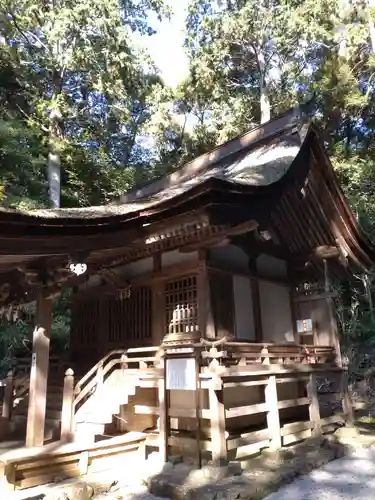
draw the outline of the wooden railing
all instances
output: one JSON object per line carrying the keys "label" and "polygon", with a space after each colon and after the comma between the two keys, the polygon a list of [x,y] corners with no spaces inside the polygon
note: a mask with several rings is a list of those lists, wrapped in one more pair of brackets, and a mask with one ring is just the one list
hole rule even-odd
{"label": "wooden railing", "polygon": [[[159,415],[165,415],[164,426],[159,433],[159,445],[166,455],[169,446],[193,448],[199,443],[200,450],[211,452],[213,460],[219,463],[230,458],[235,451],[236,457],[248,453],[257,452],[263,448],[270,447],[276,449],[311,436],[316,436],[333,430],[345,421],[351,421],[352,417],[344,370],[337,361],[335,350],[332,346],[311,346],[292,344],[230,342],[222,339],[215,342],[205,341],[200,343],[181,346],[165,346],[165,351],[169,354],[195,353],[200,365],[199,384],[200,390],[207,391],[207,397],[201,398],[206,406],[183,408],[174,406],[166,408],[168,397],[159,401]],[[342,414],[322,415],[319,404],[317,378],[326,374],[342,379],[333,396],[342,404]],[[189,436],[169,433],[171,418],[194,418],[198,420],[196,435]]]}
{"label": "wooden railing", "polygon": [[[334,347],[328,346],[301,345],[295,344],[255,343],[225,341],[225,339],[214,342],[205,340],[200,343],[187,345],[182,346],[186,349],[190,349],[196,353],[202,367],[207,366],[214,360],[224,368],[239,365],[239,366],[259,364],[325,364],[336,365],[337,361]],[[164,351],[169,352],[181,346],[166,346]]]}
{"label": "wooden railing", "polygon": [[73,408],[75,412],[96,389],[103,384],[105,380],[112,372],[115,368],[122,367],[128,370],[133,369],[138,371],[155,367],[159,359],[157,355],[159,347],[146,347],[142,348],[133,348],[125,350],[115,350],[110,352],[103,358],[83,377],[78,381],[74,388]]}
{"label": "wooden railing", "polygon": [[102,386],[107,378],[118,368],[123,368],[129,376],[134,375],[138,377],[143,373],[155,372],[165,354],[176,348],[191,349],[199,360],[200,370],[202,374],[212,370],[213,364],[217,372],[229,374],[254,369],[254,365],[273,365],[277,370],[277,365],[306,365],[336,366],[336,358],[334,348],[327,346],[306,346],[291,344],[228,342],[224,338],[217,342],[202,341],[198,344],[136,348],[124,350],[113,350],[99,361],[74,385],[74,375],[72,370],[67,370],[65,378],[62,417],[62,435],[67,436],[72,433],[74,422],[74,416],[82,405]]}
{"label": "wooden railing", "polygon": [[100,388],[115,369],[122,368],[130,375],[136,375],[156,369],[160,358],[158,352],[160,351],[159,347],[146,347],[142,348],[133,348],[125,350],[113,350],[100,360],[74,385],[74,373],[72,369],[68,369],[65,374],[64,382],[61,429],[61,441],[68,441],[72,439],[74,432],[74,416],[82,405]]}
{"label": "wooden railing", "polygon": [[[31,356],[24,358],[16,358],[13,369],[9,371],[6,380],[6,386],[4,392],[2,410],[2,416],[10,420],[14,407],[28,395],[30,378],[31,360]],[[67,363],[55,357],[51,357],[50,362],[50,367],[53,369],[61,370],[63,373]]]}
{"label": "wooden railing", "polygon": [[[229,455],[235,451],[237,458],[250,455],[268,447],[276,449],[304,439],[311,436],[317,436],[334,430],[339,426],[343,425],[345,421],[352,422],[353,417],[345,380],[345,370],[339,367],[323,367],[316,364],[302,365],[298,371],[294,367],[271,365],[267,365],[256,371],[244,370],[240,372],[235,372],[231,369],[224,373],[205,373],[200,375],[200,388],[208,391],[210,404],[209,410],[200,410],[201,418],[210,419],[210,439],[203,443],[202,448],[211,452],[213,461],[219,463],[228,460]],[[319,373],[323,370],[327,373],[336,373],[343,378],[336,392],[336,398],[342,402],[342,412],[325,417],[321,415],[316,379]],[[261,414],[265,416],[263,428],[259,429],[240,430],[236,432],[229,430],[228,423],[231,419],[240,417],[247,418]],[[263,390],[264,398],[261,402],[250,404],[244,400],[228,401],[231,389],[241,389],[242,387]],[[278,389],[280,385],[295,383],[305,384],[305,395],[297,395],[291,399],[280,399]],[[305,406],[308,410],[306,416],[294,422],[282,422],[279,411]]]}
{"label": "wooden railing", "polygon": [[266,364],[306,364],[329,363],[335,363],[336,359],[335,351],[333,347],[327,346],[299,345],[295,344],[251,343],[243,343],[229,342],[222,345],[220,351],[216,347],[212,347],[207,351],[202,351],[202,357],[208,359],[215,358],[215,350],[218,354],[218,359],[221,359],[223,365],[228,366],[239,364],[244,365],[257,363]]}

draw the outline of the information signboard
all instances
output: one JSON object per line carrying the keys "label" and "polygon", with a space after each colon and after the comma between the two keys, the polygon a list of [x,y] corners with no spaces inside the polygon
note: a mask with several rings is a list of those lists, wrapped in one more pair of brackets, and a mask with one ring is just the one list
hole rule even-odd
{"label": "information signboard", "polygon": [[174,358],[165,358],[166,378],[166,390],[183,390],[196,391],[196,360],[193,358],[187,358],[178,357]]}
{"label": "information signboard", "polygon": [[309,317],[308,319],[298,320],[297,323],[297,331],[298,333],[302,333],[312,331],[312,321]]}

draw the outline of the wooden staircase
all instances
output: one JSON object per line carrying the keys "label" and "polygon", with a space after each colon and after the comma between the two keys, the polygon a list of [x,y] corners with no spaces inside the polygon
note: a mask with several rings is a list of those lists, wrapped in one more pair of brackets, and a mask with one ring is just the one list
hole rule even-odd
{"label": "wooden staircase", "polygon": [[[136,412],[137,404],[142,398],[142,391],[156,395],[160,377],[164,374],[158,364],[157,348],[141,348],[111,352],[90,369],[75,385],[70,385],[70,393],[67,398],[68,379],[71,375],[65,375],[67,367],[57,369],[51,363],[48,383],[45,437],[49,434],[57,441],[38,448],[23,448],[0,455],[0,485],[3,477],[7,488],[21,489],[54,481],[57,477],[66,478],[79,476],[92,472],[108,470],[119,465],[121,459],[134,453],[145,454],[145,446],[149,433],[130,429],[131,425],[119,435],[111,436],[108,430],[112,423],[114,415],[118,415],[124,405],[133,410],[137,423],[144,415],[144,411]],[[26,425],[28,402],[27,393],[14,409],[13,418],[22,420]],[[66,430],[68,416],[72,442],[67,442],[60,433],[60,427]],[[154,415],[158,413],[156,405]]]}
{"label": "wooden staircase", "polygon": [[75,441],[93,442],[102,437],[114,432],[112,424],[114,416],[119,416],[121,407],[130,403],[134,404],[138,388],[157,388],[157,379],[161,374],[161,370],[158,366],[157,347],[147,347],[143,348],[129,349],[125,351],[112,351],[95,365],[76,385],[74,391],[72,432]]}
{"label": "wooden staircase", "polygon": [[[121,421],[119,414],[122,406],[132,404],[136,408],[135,399],[137,388],[157,388],[157,377],[161,375],[161,371],[158,367],[157,347],[152,347],[113,351],[109,353],[94,366],[83,376],[77,375],[77,369],[68,362],[63,362],[59,359],[51,357],[49,367],[46,404],[45,437],[45,442],[59,440],[61,436],[63,413],[64,378],[68,367],[73,369],[75,380],[79,379],[71,396],[72,419],[69,425],[71,439],[87,443],[91,443],[119,432],[113,424],[115,416]],[[23,359],[19,370],[15,369],[13,379],[14,397],[11,421],[14,437],[21,438],[25,435],[27,422],[29,378],[31,359]],[[136,397],[142,396],[139,392]]]}
{"label": "wooden staircase", "polygon": [[134,396],[136,392],[136,385],[133,377],[127,377],[124,370],[119,369],[112,372],[110,375],[97,389],[77,411],[74,418],[75,424],[75,439],[78,441],[93,440],[97,436],[105,435],[106,427],[113,422],[113,415],[120,414],[120,406],[128,404],[130,396]]}

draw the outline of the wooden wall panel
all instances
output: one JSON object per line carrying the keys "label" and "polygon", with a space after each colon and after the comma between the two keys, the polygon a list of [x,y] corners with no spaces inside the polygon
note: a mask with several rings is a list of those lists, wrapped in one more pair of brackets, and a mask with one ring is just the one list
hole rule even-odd
{"label": "wooden wall panel", "polygon": [[215,328],[216,337],[222,337],[234,334],[234,310],[233,287],[233,278],[231,274],[216,273],[210,270],[209,275],[210,290],[212,305],[212,311]]}
{"label": "wooden wall panel", "polygon": [[152,345],[152,295],[150,286],[139,286],[132,289],[129,297],[112,296],[108,295],[100,297],[81,297],[73,300],[71,328],[71,351],[73,359],[80,359],[90,360],[94,363],[110,350],[134,347],[140,347]]}
{"label": "wooden wall panel", "polygon": [[109,309],[108,334],[108,343],[111,348],[118,348],[141,347],[151,345],[152,333],[152,300],[151,287],[147,286],[140,286],[132,289],[130,297],[128,298],[111,297],[108,305]]}
{"label": "wooden wall panel", "polygon": [[73,298],[72,304],[71,325],[71,353],[73,359],[88,361],[93,360],[97,360],[99,355],[98,348],[98,342],[100,327],[100,298],[91,297],[87,299],[79,298]]}

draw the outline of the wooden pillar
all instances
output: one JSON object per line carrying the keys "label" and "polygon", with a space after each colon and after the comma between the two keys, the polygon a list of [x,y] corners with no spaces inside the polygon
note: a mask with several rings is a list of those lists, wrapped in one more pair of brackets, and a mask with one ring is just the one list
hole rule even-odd
{"label": "wooden pillar", "polygon": [[307,385],[307,396],[310,400],[309,409],[309,416],[310,420],[313,425],[312,434],[313,436],[317,436],[321,435],[322,431],[320,421],[320,412],[316,380],[316,374],[311,371]]}
{"label": "wooden pillar", "polygon": [[62,408],[61,431],[61,440],[67,442],[72,441],[73,437],[73,428],[74,418],[73,411],[74,389],[74,374],[73,370],[69,368],[66,372],[64,378],[63,399]]}
{"label": "wooden pillar", "polygon": [[49,360],[50,334],[52,318],[52,303],[51,299],[45,299],[40,296],[37,300],[36,321],[36,325],[33,334],[33,350],[30,376],[29,397],[26,438],[26,446],[31,447],[42,446],[44,442],[44,434],[46,407],[46,402]]}
{"label": "wooden pillar", "polygon": [[156,254],[153,258],[153,270],[152,293],[152,345],[156,346],[161,344],[166,333],[165,322],[165,310],[164,287],[164,283],[159,278],[162,268],[162,263],[161,254]]}
{"label": "wooden pillar", "polygon": [[215,338],[215,329],[213,317],[211,300],[210,285],[207,263],[208,261],[208,249],[200,249],[198,259],[199,272],[197,281],[198,313],[198,324],[200,336],[202,338]]}
{"label": "wooden pillar", "polygon": [[[329,318],[330,333],[332,345],[335,349],[336,353],[336,358],[338,366],[342,366],[342,360],[338,329],[334,300],[330,297],[326,297],[325,300],[326,301]],[[325,285],[325,292],[327,293],[331,292],[331,288],[329,276],[328,264],[327,260],[323,260],[324,267]]]}
{"label": "wooden pillar", "polygon": [[227,463],[228,459],[226,437],[224,390],[221,383],[221,389],[219,389],[218,382],[222,382],[215,377],[212,381],[212,385],[209,389],[209,404],[210,412],[211,434],[212,460],[214,464],[219,465]]}
{"label": "wooden pillar", "polygon": [[342,402],[343,412],[345,416],[347,424],[354,425],[354,417],[353,410],[349,394],[348,387],[348,377],[347,370],[343,370],[341,376],[341,390]]}
{"label": "wooden pillar", "polygon": [[255,334],[255,341],[260,343],[263,339],[263,333],[261,311],[261,302],[259,284],[257,266],[256,259],[249,259],[249,267],[252,277],[250,281],[251,290],[252,298],[252,302],[254,322]]}
{"label": "wooden pillar", "polygon": [[274,450],[281,448],[281,434],[279,412],[278,407],[277,384],[275,375],[270,375],[268,381],[267,385],[265,387],[265,399],[267,406],[267,424],[269,433],[270,443],[270,448]]}
{"label": "wooden pillar", "polygon": [[9,371],[6,380],[6,384],[4,397],[3,401],[2,416],[5,419],[10,420],[12,414],[13,404],[13,371]]}
{"label": "wooden pillar", "polygon": [[338,327],[335,308],[334,300],[331,298],[326,298],[327,306],[329,314],[329,318],[331,335],[332,346],[335,348],[337,365],[341,367],[342,365],[342,360],[340,343],[339,338]]}

